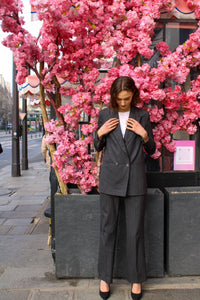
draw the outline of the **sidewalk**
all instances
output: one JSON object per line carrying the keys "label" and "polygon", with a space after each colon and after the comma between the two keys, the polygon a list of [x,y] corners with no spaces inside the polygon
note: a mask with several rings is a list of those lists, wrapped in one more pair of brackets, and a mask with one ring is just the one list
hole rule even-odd
{"label": "sidewalk", "polygon": [[[10,166],[1,169],[0,194],[0,300],[58,300],[62,299],[73,300],[97,300],[101,298],[98,295],[99,283],[99,279],[56,279],[55,274],[54,265],[50,249],[47,244],[48,234],[48,219],[44,217],[43,213],[46,208],[50,206],[49,194],[50,192],[49,186],[48,171],[44,162],[30,164],[29,170],[21,171],[22,176],[18,177],[11,177],[11,171]],[[151,278],[143,285],[144,295],[142,299],[147,300],[166,300],[164,299],[196,300],[200,300],[200,276],[171,278],[167,276],[163,278]],[[115,280],[111,288],[112,294],[110,299],[117,300],[126,300],[131,299],[130,294],[130,284],[123,280]]]}

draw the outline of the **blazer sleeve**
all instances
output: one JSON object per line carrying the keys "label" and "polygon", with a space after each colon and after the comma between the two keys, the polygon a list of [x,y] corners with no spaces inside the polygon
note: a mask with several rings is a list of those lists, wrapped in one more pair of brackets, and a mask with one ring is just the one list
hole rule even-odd
{"label": "blazer sleeve", "polygon": [[98,122],[98,126],[97,130],[95,134],[94,143],[95,148],[98,152],[102,151],[106,144],[106,136],[103,136],[101,139],[101,141],[98,137],[97,132],[99,129],[104,123],[105,122],[103,117],[104,113],[103,111],[100,111],[99,116]]}
{"label": "blazer sleeve", "polygon": [[143,145],[145,150],[149,155],[153,155],[156,149],[156,145],[155,143],[153,134],[151,125],[150,120],[150,118],[148,112],[146,112],[147,114],[145,116],[146,120],[145,124],[145,128],[148,134],[149,138],[148,142],[144,143],[143,141]]}

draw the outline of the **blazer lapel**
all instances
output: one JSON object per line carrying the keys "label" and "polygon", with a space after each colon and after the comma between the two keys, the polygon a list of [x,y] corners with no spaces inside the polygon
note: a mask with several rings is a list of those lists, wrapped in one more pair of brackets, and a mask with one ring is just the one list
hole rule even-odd
{"label": "blazer lapel", "polygon": [[[137,136],[133,131],[126,129],[125,136],[124,135],[124,140],[127,146],[128,146],[128,145],[130,141],[133,142],[133,141],[136,137]],[[134,108],[133,106],[131,109],[129,118],[132,118],[138,121],[137,118],[137,112]]]}
{"label": "blazer lapel", "polygon": [[[115,130],[112,131],[113,136],[117,139],[119,145],[122,149],[123,151],[127,153],[126,145],[125,145],[121,130],[120,125],[119,123]],[[111,118],[115,118],[119,119],[118,111],[117,113],[114,109],[112,110],[111,111]]]}

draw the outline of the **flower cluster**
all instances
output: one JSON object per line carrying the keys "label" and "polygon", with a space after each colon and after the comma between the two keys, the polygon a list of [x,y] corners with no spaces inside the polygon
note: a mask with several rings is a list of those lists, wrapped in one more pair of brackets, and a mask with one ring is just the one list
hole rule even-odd
{"label": "flower cluster", "polygon": [[57,168],[60,174],[61,178],[64,182],[69,183],[77,184],[83,192],[89,192],[93,186],[96,186],[96,180],[97,168],[92,165],[91,156],[88,152],[88,145],[91,145],[93,140],[92,135],[88,135],[85,139],[77,140],[75,132],[69,129],[67,130],[59,124],[57,120],[51,120],[51,122],[45,124],[45,128],[49,133],[46,137],[46,142],[49,144],[57,143],[58,145],[57,149],[54,153],[54,161],[52,165]]}
{"label": "flower cluster", "polygon": [[[192,81],[186,92],[180,86],[186,82],[192,68],[199,68],[200,62],[200,28],[190,35],[187,41],[172,52],[164,41],[156,44],[156,50],[159,55],[159,60],[154,67],[147,63],[136,65],[133,61],[142,57],[149,59],[153,58],[155,53],[151,47],[156,21],[160,16],[161,11],[172,11],[175,6],[175,0],[133,0],[129,1],[121,0],[99,0],[95,1],[85,0],[36,0],[32,1],[38,17],[43,23],[40,34],[37,39],[24,29],[24,22],[22,16],[22,4],[20,0],[2,0],[0,4],[0,17],[2,30],[11,33],[2,43],[13,51],[18,72],[16,80],[18,84],[23,83],[28,74],[27,67],[35,72],[55,108],[59,121],[52,120],[44,124],[49,134],[46,139],[49,144],[58,144],[55,153],[53,166],[58,169],[61,179],[66,183],[70,182],[79,185],[82,191],[88,192],[96,183],[96,170],[87,149],[92,145],[94,133],[97,127],[97,119],[99,111],[99,104],[108,104],[110,100],[109,91],[111,84],[116,77],[123,75],[132,77],[140,91],[140,102],[138,106],[149,111],[151,121],[154,123],[154,133],[157,149],[154,158],[159,157],[162,144],[170,151],[175,151],[175,145],[171,136],[178,130],[184,130],[193,135],[197,129],[200,112],[199,94],[200,84],[200,76]],[[55,93],[56,99],[62,96],[71,97],[71,102],[57,107],[51,98],[51,92]],[[200,19],[200,6],[199,1],[187,0],[187,5],[195,11],[196,18]],[[109,69],[106,75],[102,78],[99,69],[115,57],[116,64]],[[69,88],[59,86],[58,78],[67,79],[71,84]],[[80,121],[85,115],[89,123],[80,125]],[[43,63],[42,73],[38,69],[38,63]],[[81,138],[77,138],[77,130],[81,134]],[[171,82],[175,83],[171,89]]]}

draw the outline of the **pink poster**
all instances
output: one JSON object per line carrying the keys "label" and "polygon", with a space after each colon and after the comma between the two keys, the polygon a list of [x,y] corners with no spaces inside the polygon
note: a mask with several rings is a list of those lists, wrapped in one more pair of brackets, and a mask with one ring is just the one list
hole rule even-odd
{"label": "pink poster", "polygon": [[174,170],[195,170],[195,141],[193,140],[178,140],[176,141],[175,142],[176,146],[176,150],[174,154]]}

